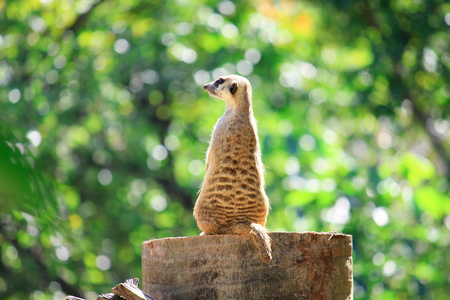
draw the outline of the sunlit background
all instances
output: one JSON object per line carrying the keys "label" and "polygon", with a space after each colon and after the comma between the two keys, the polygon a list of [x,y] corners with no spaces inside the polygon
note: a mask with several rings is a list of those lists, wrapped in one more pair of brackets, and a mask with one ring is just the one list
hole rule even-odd
{"label": "sunlit background", "polygon": [[225,110],[225,104],[208,96],[200,86],[222,75],[235,73],[248,77],[252,85],[254,113],[258,121],[266,175],[266,189],[272,207],[267,226],[272,231],[336,231],[353,234],[354,299],[447,299],[450,292],[450,200],[449,196],[450,114],[450,4],[440,0],[342,1],[311,1],[99,0],[0,0],[0,299],[60,299],[69,294],[93,299],[129,277],[141,277],[141,243],[146,239],[199,234],[191,212],[204,174],[204,158],[213,125]]}

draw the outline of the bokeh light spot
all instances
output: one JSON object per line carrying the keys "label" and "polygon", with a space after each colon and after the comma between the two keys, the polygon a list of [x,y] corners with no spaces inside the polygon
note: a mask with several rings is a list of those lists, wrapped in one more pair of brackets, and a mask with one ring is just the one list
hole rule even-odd
{"label": "bokeh light spot", "polygon": [[111,261],[109,257],[105,255],[98,255],[96,259],[96,264],[99,269],[105,271],[110,269],[111,265]]}
{"label": "bokeh light spot", "polygon": [[98,175],[98,179],[99,183],[105,186],[110,184],[112,182],[113,176],[112,172],[108,169],[105,168],[105,169],[100,170],[99,174]]}
{"label": "bokeh light spot", "polygon": [[261,53],[258,49],[252,48],[251,48],[247,50],[244,55],[245,59],[253,64],[257,64],[260,61],[261,57]]}
{"label": "bokeh light spot", "polygon": [[389,216],[385,208],[383,207],[376,207],[372,212],[372,217],[375,222],[378,226],[382,227],[388,224],[389,220]]}
{"label": "bokeh light spot", "polygon": [[173,135],[168,135],[164,140],[164,144],[168,150],[172,151],[177,149],[179,147],[180,143],[180,142],[177,136]]}
{"label": "bokeh light spot", "polygon": [[126,54],[130,49],[130,45],[128,41],[124,39],[118,39],[114,44],[114,49],[117,53],[122,54]]}
{"label": "bokeh light spot", "polygon": [[283,119],[278,122],[278,126],[277,126],[279,131],[283,136],[287,136],[291,133],[293,129],[293,125],[291,121],[287,119]]}
{"label": "bokeh light spot", "polygon": [[221,32],[224,37],[230,39],[237,37],[239,33],[238,29],[235,25],[231,24],[226,24],[221,28]]}
{"label": "bokeh light spot", "polygon": [[30,18],[28,23],[32,30],[36,32],[43,32],[46,28],[47,27],[44,20],[40,17],[38,16],[34,16]]}
{"label": "bokeh light spot", "polygon": [[230,1],[223,1],[219,3],[218,9],[221,14],[229,16],[234,14],[236,10],[236,7],[234,3]]}
{"label": "bokeh light spot", "polygon": [[345,224],[349,221],[350,217],[350,203],[347,198],[343,197],[340,197],[336,202],[334,206],[330,208],[322,210],[321,216],[323,220],[332,224],[344,225]]}
{"label": "bokeh light spot", "polygon": [[154,147],[152,152],[152,156],[155,160],[160,161],[164,160],[168,155],[168,152],[166,148],[162,145],[158,145]]}
{"label": "bokeh light spot", "polygon": [[253,71],[253,66],[249,61],[245,60],[241,60],[236,64],[236,68],[238,73],[244,76],[250,75]]}
{"label": "bokeh light spot", "polygon": [[388,277],[392,276],[396,273],[397,267],[396,263],[392,260],[390,260],[386,262],[383,267],[383,275]]}
{"label": "bokeh light spot", "polygon": [[194,73],[194,80],[196,81],[197,85],[203,85],[211,80],[210,76],[208,72],[204,70],[199,70]]}
{"label": "bokeh light spot", "polygon": [[151,85],[157,83],[159,79],[159,75],[156,71],[149,69],[148,69],[144,71],[141,76],[141,80],[145,83]]}
{"label": "bokeh light spot", "polygon": [[70,255],[68,248],[64,246],[60,246],[56,248],[56,255],[59,260],[63,261],[67,261],[69,259]]}
{"label": "bokeh light spot", "polygon": [[26,135],[26,137],[30,140],[31,144],[35,147],[37,147],[41,144],[42,138],[40,132],[36,130],[30,130]]}
{"label": "bokeh light spot", "polygon": [[379,266],[383,264],[385,260],[385,255],[381,252],[377,252],[379,253],[376,253],[373,257],[372,261],[374,265]]}
{"label": "bokeh light spot", "polygon": [[192,49],[185,48],[182,52],[181,55],[181,60],[189,64],[194,63],[197,59],[197,53]]}
{"label": "bokeh light spot", "polygon": [[167,205],[167,201],[165,197],[161,195],[157,194],[159,195],[154,195],[151,199],[151,204],[152,208],[156,211],[161,212],[166,209]]}
{"label": "bokeh light spot", "polygon": [[313,136],[309,135],[310,134],[305,134],[300,138],[299,143],[300,147],[305,151],[310,151],[314,150],[316,146],[316,142]]}
{"label": "bokeh light spot", "polygon": [[21,93],[19,89],[13,89],[9,92],[8,97],[10,102],[13,103],[17,103],[21,98]]}
{"label": "bokeh light spot", "polygon": [[204,163],[202,160],[196,159],[197,160],[192,160],[189,164],[189,170],[192,175],[194,175],[198,176],[203,174],[205,166],[204,167]]}
{"label": "bokeh light spot", "polygon": [[292,156],[288,158],[285,163],[285,171],[287,175],[295,175],[299,174],[300,170],[300,166],[297,158]]}

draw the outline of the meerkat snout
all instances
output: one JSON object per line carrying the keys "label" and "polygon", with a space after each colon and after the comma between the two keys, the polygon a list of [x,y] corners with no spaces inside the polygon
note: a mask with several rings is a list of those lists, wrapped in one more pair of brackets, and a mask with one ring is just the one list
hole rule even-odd
{"label": "meerkat snout", "polygon": [[[228,76],[224,76],[212,82],[206,84],[202,87],[206,91],[212,96],[224,101],[231,107],[236,107],[237,102],[241,97],[237,94],[246,93],[248,88],[248,90],[251,90],[250,84],[246,78],[236,75],[230,75]],[[242,99],[246,101],[251,101],[249,97]]]}

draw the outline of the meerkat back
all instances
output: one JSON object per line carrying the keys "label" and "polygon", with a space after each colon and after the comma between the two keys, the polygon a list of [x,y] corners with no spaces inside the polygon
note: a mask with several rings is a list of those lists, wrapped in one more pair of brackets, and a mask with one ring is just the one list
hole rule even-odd
{"label": "meerkat back", "polygon": [[265,225],[269,208],[269,203],[264,188],[264,169],[261,159],[261,154],[256,125],[252,109],[252,92],[250,84],[246,78],[234,75],[219,78],[219,79],[204,86],[205,90],[211,95],[225,101],[227,108],[225,114],[218,120],[214,128],[209,148],[207,152],[205,177],[193,212],[199,228],[203,234],[251,234],[260,250],[262,260],[267,262],[271,260],[271,254],[270,239],[266,232]]}

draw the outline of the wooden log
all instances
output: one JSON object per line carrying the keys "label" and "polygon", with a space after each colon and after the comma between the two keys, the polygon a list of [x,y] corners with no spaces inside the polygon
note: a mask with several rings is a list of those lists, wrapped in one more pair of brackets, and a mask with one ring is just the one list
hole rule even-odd
{"label": "wooden log", "polygon": [[352,263],[352,236],[338,233],[318,233],[314,232],[288,233],[275,232],[269,234],[272,239],[273,260],[268,264],[261,261],[258,250],[252,238],[248,235],[214,235],[158,239],[144,242],[142,255],[143,291],[158,300],[169,299],[313,299],[352,299],[353,282]]}
{"label": "wooden log", "polygon": [[[138,287],[139,281],[138,277],[133,279],[129,279],[125,282],[119,284],[112,288],[113,293],[102,294],[97,296],[96,300],[155,300],[155,299],[144,293]],[[67,296],[64,300],[85,300],[85,299],[73,296]]]}
{"label": "wooden log", "polygon": [[155,299],[144,293],[143,292],[143,291],[138,288],[139,279],[135,278],[136,279],[128,279],[125,283],[121,283],[112,288],[113,293],[121,299],[132,300],[153,300]]}

